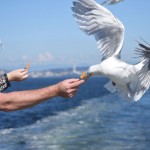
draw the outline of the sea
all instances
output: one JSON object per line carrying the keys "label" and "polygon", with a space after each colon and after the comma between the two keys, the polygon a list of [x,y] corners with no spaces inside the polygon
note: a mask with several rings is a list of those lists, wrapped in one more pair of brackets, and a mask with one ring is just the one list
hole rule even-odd
{"label": "sea", "polygon": [[[117,93],[113,94],[109,93],[103,86],[107,82],[107,78],[97,77],[92,77],[82,85],[81,85],[75,97],[68,99],[57,97],[44,102],[36,106],[22,110],[10,112],[4,112],[0,111],[0,150],[149,150],[150,148],[150,90],[144,95],[140,101],[133,102],[122,99]],[[30,78],[24,81],[12,83],[10,88],[6,92],[27,90],[40,88],[58,83],[58,82],[69,78],[75,77],[77,76],[65,76],[61,77],[37,78]]]}

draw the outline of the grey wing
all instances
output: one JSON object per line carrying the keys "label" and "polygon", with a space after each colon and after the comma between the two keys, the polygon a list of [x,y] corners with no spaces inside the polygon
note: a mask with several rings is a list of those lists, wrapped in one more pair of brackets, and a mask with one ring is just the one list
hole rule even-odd
{"label": "grey wing", "polygon": [[124,27],[122,23],[116,18],[114,17],[112,13],[102,6],[98,4],[93,0],[79,0],[73,2],[74,7],[73,5],[72,9],[74,13],[73,15],[76,19],[78,24],[79,24],[80,29],[86,33],[88,35],[94,35],[97,42],[98,48],[101,50],[102,54],[102,60],[106,59],[111,56],[114,55],[117,57],[120,57],[120,52],[123,44],[124,36]]}

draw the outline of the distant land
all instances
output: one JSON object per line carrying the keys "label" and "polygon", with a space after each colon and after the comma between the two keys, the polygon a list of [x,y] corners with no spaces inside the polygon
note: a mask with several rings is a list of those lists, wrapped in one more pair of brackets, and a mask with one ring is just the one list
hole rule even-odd
{"label": "distant land", "polygon": [[[62,68],[52,69],[40,71],[34,71],[30,72],[29,70],[29,77],[33,78],[37,78],[52,77],[58,77],[63,76],[74,75],[78,75],[80,76],[82,72],[87,71],[88,67],[79,67],[73,66],[73,68]],[[1,69],[0,71],[0,75],[4,74],[5,73],[9,72],[10,71]]]}

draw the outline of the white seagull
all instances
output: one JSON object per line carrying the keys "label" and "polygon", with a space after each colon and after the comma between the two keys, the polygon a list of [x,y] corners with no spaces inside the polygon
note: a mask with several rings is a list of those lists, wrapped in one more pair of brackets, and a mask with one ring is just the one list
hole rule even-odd
{"label": "white seagull", "polygon": [[124,98],[129,99],[135,101],[139,100],[143,95],[149,88],[150,84],[150,47],[146,46],[143,44],[139,43],[139,48],[135,49],[139,57],[141,57],[141,61],[137,64],[133,65],[134,64],[129,64],[121,60],[121,55],[120,55],[124,40],[124,35],[125,29],[122,23],[108,10],[94,1],[95,0],[79,0],[77,1],[73,1],[73,5],[72,10],[74,14],[72,15],[75,17],[80,28],[83,31],[88,35],[93,35],[97,42],[98,47],[102,54],[102,59],[100,63],[95,65],[91,66],[86,73],[81,75],[81,78],[86,79],[91,76],[97,75],[101,75],[109,78],[111,80],[103,86],[112,93],[117,92],[121,94]]}

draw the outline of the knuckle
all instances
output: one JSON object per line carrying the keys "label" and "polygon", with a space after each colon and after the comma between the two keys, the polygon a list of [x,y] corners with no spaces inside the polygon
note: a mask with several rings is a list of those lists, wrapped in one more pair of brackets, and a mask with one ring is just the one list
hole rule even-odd
{"label": "knuckle", "polygon": [[70,90],[70,86],[68,85],[64,88],[68,91]]}
{"label": "knuckle", "polygon": [[68,92],[66,93],[71,94],[71,91],[69,90],[66,91]]}

